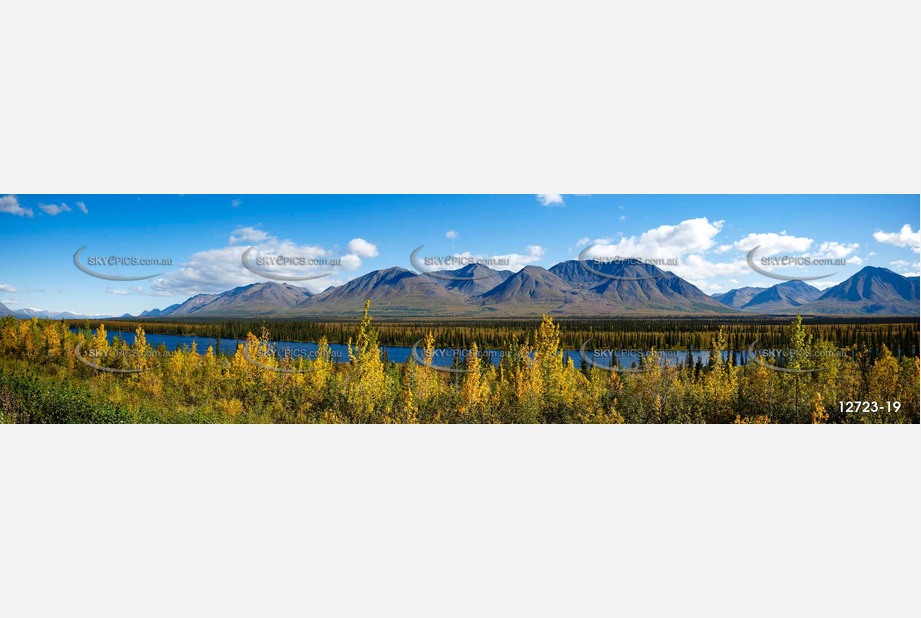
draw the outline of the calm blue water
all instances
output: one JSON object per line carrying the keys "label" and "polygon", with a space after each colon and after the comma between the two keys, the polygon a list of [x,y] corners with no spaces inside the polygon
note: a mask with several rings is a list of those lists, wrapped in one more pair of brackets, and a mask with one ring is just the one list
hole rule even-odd
{"label": "calm blue water", "polygon": [[[238,345],[242,345],[246,341],[235,339],[221,339],[219,349],[217,339],[204,337],[157,334],[145,334],[149,346],[156,347],[162,344],[170,351],[183,347],[190,347],[194,341],[198,353],[204,354],[210,346],[223,355],[234,355]],[[585,350],[588,358],[598,366],[610,366],[610,359],[612,355],[617,357],[619,366],[626,368],[639,365],[642,352],[622,350],[595,353],[594,349],[590,347]],[[315,359],[318,348],[318,343],[281,341],[271,344],[280,357]],[[412,347],[390,346],[381,346],[389,362],[406,363],[412,354]],[[433,364],[442,367],[449,367],[453,365],[455,352],[453,348],[436,349]],[[677,351],[659,352],[665,363],[671,365],[684,362],[687,356],[687,351]],[[345,344],[329,344],[335,362],[348,362],[348,350]],[[135,336],[133,332],[108,331],[107,338],[111,343],[117,336],[131,346],[134,342]],[[577,368],[582,366],[582,358],[579,350],[566,350],[566,354],[571,358]],[[498,350],[486,350],[493,364],[498,365],[502,357],[506,352]],[[708,362],[710,352],[694,350],[692,354],[695,363],[699,358],[704,365]],[[423,353],[421,346],[415,353],[420,360]],[[461,359],[465,358],[465,351],[461,350]],[[745,362],[744,352],[739,362]],[[79,329],[70,329],[75,332]]]}

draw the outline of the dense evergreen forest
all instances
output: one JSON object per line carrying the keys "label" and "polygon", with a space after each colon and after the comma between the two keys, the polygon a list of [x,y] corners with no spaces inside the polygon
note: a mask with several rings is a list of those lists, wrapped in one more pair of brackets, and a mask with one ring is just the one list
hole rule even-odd
{"label": "dense evergreen forest", "polygon": [[[719,331],[723,331],[729,350],[745,350],[757,339],[760,347],[778,347],[782,345],[790,318],[742,317],[710,318],[586,320],[559,320],[563,348],[578,349],[583,342],[590,340],[593,347],[646,350],[706,350]],[[274,341],[317,342],[324,338],[330,343],[344,344],[357,336],[360,322],[282,321],[173,321],[73,320],[69,326],[95,331],[102,324],[109,331],[134,332],[138,327],[151,334],[191,335],[227,339],[245,339],[248,333],[257,333],[266,327]],[[376,325],[379,343],[386,346],[412,346],[431,332],[440,347],[468,348],[475,343],[481,348],[503,349],[515,341],[524,341],[540,324],[539,320],[498,320],[494,321],[429,322],[419,321],[384,322]],[[843,348],[854,347],[875,353],[885,346],[897,356],[917,356],[919,352],[919,324],[916,318],[814,318],[802,318],[807,332],[815,338]]]}

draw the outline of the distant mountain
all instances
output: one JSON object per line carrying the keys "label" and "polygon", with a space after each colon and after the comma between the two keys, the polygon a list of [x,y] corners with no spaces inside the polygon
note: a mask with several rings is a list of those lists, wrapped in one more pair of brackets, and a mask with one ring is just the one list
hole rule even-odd
{"label": "distant mountain", "polygon": [[713,294],[712,298],[729,307],[736,309],[740,309],[760,293],[768,289],[761,287],[744,287],[731,290],[725,293]]}
{"label": "distant mountain", "polygon": [[496,270],[482,264],[470,264],[459,269],[439,271],[427,276],[446,289],[455,291],[467,296],[476,296],[487,292],[502,283],[514,274],[511,270]]}
{"label": "distant mountain", "polygon": [[181,306],[181,303],[171,305],[163,310],[157,308],[149,310],[144,311],[137,317],[159,317],[169,315]]}
{"label": "distant mountain", "polygon": [[192,297],[174,309],[170,308],[156,315],[149,313],[145,317],[161,317],[165,316],[186,317],[196,316],[207,317],[227,317],[272,315],[292,308],[313,295],[309,290],[284,283],[268,282],[243,286],[218,294],[202,294]]}
{"label": "distant mountain", "polygon": [[3,317],[9,315],[13,315],[13,311],[10,309],[5,305],[1,303],[0,304],[0,317]]}
{"label": "distant mountain", "polygon": [[305,315],[330,315],[353,316],[360,315],[367,300],[371,300],[376,315],[399,317],[408,315],[424,316],[454,315],[472,312],[472,308],[466,304],[466,297],[461,293],[446,289],[427,276],[420,275],[403,268],[393,267],[386,269],[374,271],[342,285],[328,290],[303,301],[285,313],[292,316]]}
{"label": "distant mountain", "polygon": [[744,311],[774,314],[779,313],[795,313],[804,305],[815,300],[822,295],[821,290],[798,280],[780,283],[757,294],[747,303],[740,308]]}
{"label": "distant mountain", "polygon": [[526,266],[520,271],[507,278],[494,288],[474,298],[473,301],[487,307],[500,305],[504,309],[531,309],[537,311],[557,310],[561,305],[579,303],[583,298],[582,294],[562,279],[548,270],[537,266]]}
{"label": "distant mountain", "polygon": [[919,277],[905,277],[885,268],[867,266],[845,281],[825,291],[818,299],[803,306],[803,312],[829,315],[852,314],[881,315],[903,315],[918,316],[921,312],[921,295],[919,295]]}
{"label": "distant mountain", "polygon": [[112,317],[111,315],[105,314],[79,314],[68,311],[55,311],[30,308],[24,308],[15,310],[10,313],[15,317],[21,319],[29,319],[33,318],[58,320],[69,319],[99,319]]}

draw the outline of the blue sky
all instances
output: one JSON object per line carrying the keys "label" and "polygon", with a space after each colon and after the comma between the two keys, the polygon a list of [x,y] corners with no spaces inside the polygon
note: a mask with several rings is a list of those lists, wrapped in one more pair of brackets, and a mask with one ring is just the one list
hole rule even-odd
{"label": "blue sky", "polygon": [[[0,302],[13,309],[26,307],[91,314],[121,315],[179,302],[197,293],[212,293],[264,279],[245,269],[239,259],[246,247],[255,246],[258,255],[282,255],[339,260],[341,266],[320,268],[302,267],[277,272],[291,276],[330,273],[320,279],[291,283],[319,291],[376,269],[397,266],[411,268],[409,254],[423,244],[423,255],[459,255],[506,258],[512,271],[529,264],[546,267],[577,256],[589,246],[591,255],[678,259],[679,265],[667,268],[709,293],[750,285],[767,287],[778,282],[752,272],[745,263],[745,253],[757,245],[759,254],[845,258],[846,266],[776,269],[786,275],[836,274],[815,284],[822,288],[842,281],[866,265],[886,267],[903,274],[919,273],[919,197],[913,196],[865,195],[834,196],[642,195],[306,195],[0,195]],[[129,277],[164,273],[156,278],[129,282],[108,281],[86,275],[73,265],[74,252],[85,244],[82,264],[91,256],[118,256],[173,260],[170,267],[100,266],[95,271]]]}

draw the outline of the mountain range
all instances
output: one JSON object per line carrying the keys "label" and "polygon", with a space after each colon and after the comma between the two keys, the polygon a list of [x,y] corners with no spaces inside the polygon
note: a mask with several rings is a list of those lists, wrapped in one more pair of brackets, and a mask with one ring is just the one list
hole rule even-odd
{"label": "mountain range", "polygon": [[713,297],[727,306],[747,312],[773,314],[783,314],[800,311],[800,308],[822,296],[822,291],[815,287],[798,280],[781,283],[768,288],[746,287],[732,290],[722,294],[714,294]]}
{"label": "mountain range", "polygon": [[902,276],[888,269],[868,266],[845,281],[822,292],[818,289],[801,281],[789,281],[767,288],[745,287],[712,296],[723,304],[746,312],[768,314],[865,315],[904,315],[917,316],[921,311],[921,296],[919,292],[919,278]]}
{"label": "mountain range", "polygon": [[367,300],[371,301],[374,314],[381,317],[536,317],[543,313],[576,317],[609,317],[623,315],[728,314],[740,311],[753,314],[894,315],[919,315],[919,286],[917,277],[905,277],[884,268],[866,267],[844,282],[823,292],[801,281],[790,281],[766,288],[746,287],[710,296],[674,274],[651,265],[588,262],[589,269],[575,259],[551,267],[527,266],[517,272],[495,270],[480,264],[432,274],[420,274],[398,267],[374,271],[314,295],[305,288],[279,283],[257,283],[218,294],[199,294],[177,305],[143,312],[139,317],[213,317],[353,317],[360,314]]}
{"label": "mountain range", "polygon": [[52,319],[56,320],[67,319],[93,319],[108,318],[113,316],[100,314],[92,315],[77,314],[69,311],[54,311],[30,308],[25,308],[13,310],[0,302],[0,317],[4,317],[8,315],[21,319],[30,319],[33,317],[43,319]]}
{"label": "mountain range", "polygon": [[[652,265],[587,262],[587,267],[575,259],[551,267],[527,266],[516,272],[494,270],[481,264],[425,275],[397,267],[374,271],[319,293],[285,283],[257,283],[214,294],[200,294],[166,308],[146,310],[137,316],[126,315],[122,318],[169,318],[320,317],[345,318],[360,315],[366,301],[371,300],[374,315],[381,317],[447,318],[536,317],[544,313],[570,317],[601,317],[657,315],[731,314],[740,312],[771,315],[920,315],[919,277],[905,277],[885,268],[865,267],[849,279],[823,292],[801,281],[788,281],[769,287],[745,287],[710,296],[678,276]],[[28,309],[13,310],[0,303],[0,317],[70,319],[110,317]]]}

